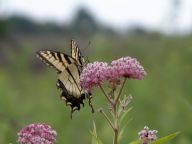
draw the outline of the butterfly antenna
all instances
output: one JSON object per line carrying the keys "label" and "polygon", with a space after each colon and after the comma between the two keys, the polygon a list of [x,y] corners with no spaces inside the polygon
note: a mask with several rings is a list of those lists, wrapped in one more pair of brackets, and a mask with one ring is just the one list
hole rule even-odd
{"label": "butterfly antenna", "polygon": [[91,42],[90,40],[87,47],[90,49],[91,47],[90,48],[91,44]]}
{"label": "butterfly antenna", "polygon": [[85,51],[91,48],[91,41],[89,41],[86,47],[83,48],[82,51]]}
{"label": "butterfly antenna", "polygon": [[[84,49],[84,50],[92,48],[91,47],[91,41],[89,41],[88,44]],[[85,60],[86,64],[90,62],[87,56],[86,55]]]}

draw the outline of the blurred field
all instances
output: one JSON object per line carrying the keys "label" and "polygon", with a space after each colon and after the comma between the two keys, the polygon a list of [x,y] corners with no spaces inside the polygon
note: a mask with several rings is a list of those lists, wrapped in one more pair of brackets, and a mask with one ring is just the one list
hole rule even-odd
{"label": "blurred field", "polygon": [[[192,81],[191,77],[192,69],[192,36],[167,36],[159,35],[113,36],[106,36],[101,34],[97,34],[89,39],[79,40],[81,48],[86,47],[90,39],[91,42],[90,48],[82,49],[84,54],[88,57],[91,62],[96,61],[105,61],[109,62],[123,56],[129,56],[136,57],[143,65],[148,74],[142,81],[131,80],[127,82],[126,88],[123,94],[132,94],[134,98],[132,103],[133,109],[127,119],[133,119],[127,128],[121,143],[125,144],[133,140],[137,139],[137,134],[146,124],[152,129],[157,129],[159,137],[167,135],[176,131],[181,131],[181,134],[171,143],[180,144],[191,144],[192,140],[192,128],[191,124],[192,118]],[[1,46],[0,87],[0,144],[16,143],[17,135],[18,130],[25,125],[31,123],[49,123],[58,133],[57,144],[89,144],[91,141],[91,136],[89,131],[92,127],[93,120],[95,120],[99,135],[106,144],[111,143],[112,139],[112,133],[101,115],[96,110],[101,106],[107,108],[104,97],[98,89],[93,92],[93,104],[97,113],[92,114],[87,102],[84,108],[79,112],[74,113],[73,121],[69,119],[70,108],[65,105],[59,98],[60,94],[55,85],[56,79],[56,74],[54,70],[46,67],[35,57],[35,53],[38,49],[43,48],[59,50],[65,52],[69,52],[69,38],[60,36],[44,37],[50,41],[35,37],[20,37],[20,41],[19,45],[10,44],[8,49]]]}

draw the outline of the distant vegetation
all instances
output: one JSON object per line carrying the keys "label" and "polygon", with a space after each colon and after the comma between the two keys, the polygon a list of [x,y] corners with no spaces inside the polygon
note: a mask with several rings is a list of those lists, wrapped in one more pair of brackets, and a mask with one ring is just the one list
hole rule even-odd
{"label": "distant vegetation", "polygon": [[1,34],[4,34],[5,32],[9,34],[17,33],[22,34],[38,34],[55,33],[59,33],[66,34],[71,33],[85,36],[89,36],[94,34],[98,32],[111,32],[112,34],[113,30],[110,28],[106,28],[101,25],[95,21],[95,19],[89,13],[89,12],[83,9],[80,9],[72,21],[68,25],[62,24],[64,25],[59,25],[53,22],[38,23],[33,21],[32,20],[22,16],[13,16],[3,19],[1,19],[0,24],[0,30]]}
{"label": "distant vegetation", "polygon": [[[111,35],[112,34],[117,34],[118,30],[115,30],[110,27],[104,26],[96,21],[94,17],[87,11],[84,9],[79,9],[79,10],[75,16],[69,24],[65,24],[61,25],[58,24],[53,22],[49,22],[39,23],[32,20],[26,17],[18,15],[13,16],[2,19],[0,19],[0,39],[7,34],[7,35],[18,34],[44,34],[53,33],[69,35],[79,35],[87,37],[95,35],[97,33],[102,33]],[[132,34],[145,34],[146,32],[147,31],[140,27],[135,26],[137,27],[132,27],[128,32]]]}

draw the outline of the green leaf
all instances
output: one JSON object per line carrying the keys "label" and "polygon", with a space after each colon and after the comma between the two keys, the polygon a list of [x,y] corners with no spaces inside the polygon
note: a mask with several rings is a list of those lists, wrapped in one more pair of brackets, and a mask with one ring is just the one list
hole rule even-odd
{"label": "green leaf", "polygon": [[90,132],[92,136],[92,144],[103,144],[103,142],[98,138],[96,128],[95,122],[93,120],[93,131]]}
{"label": "green leaf", "polygon": [[[171,140],[177,136],[180,132],[176,132],[174,133],[169,135],[158,139],[156,141],[149,143],[152,144],[162,144],[166,142]],[[130,143],[131,144],[141,144],[141,141],[139,140],[137,140]]]}
{"label": "green leaf", "polygon": [[162,144],[168,141],[169,141],[177,136],[180,132],[176,132],[174,133],[164,137],[160,138],[150,144]]}
{"label": "green leaf", "polygon": [[122,114],[120,117],[120,122],[121,124],[127,114],[132,110],[132,107],[131,107],[124,112]]}
{"label": "green leaf", "polygon": [[121,129],[119,135],[119,139],[121,139],[125,130],[127,126],[132,120],[133,119],[131,119],[127,121]]}

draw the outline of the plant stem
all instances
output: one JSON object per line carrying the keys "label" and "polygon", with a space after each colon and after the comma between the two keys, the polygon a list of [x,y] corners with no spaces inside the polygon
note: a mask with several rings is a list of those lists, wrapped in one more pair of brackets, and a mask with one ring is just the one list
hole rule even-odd
{"label": "plant stem", "polygon": [[99,85],[99,86],[101,90],[105,96],[106,98],[109,102],[109,104],[110,102],[113,106],[114,104],[108,96],[101,85]]}
{"label": "plant stem", "polygon": [[118,144],[118,129],[115,129],[114,131],[115,137],[114,135],[114,140],[113,144]]}
{"label": "plant stem", "polygon": [[109,124],[114,131],[115,129],[115,128],[113,124],[106,114],[105,113],[104,111],[100,112],[102,113]]}
{"label": "plant stem", "polygon": [[112,106],[113,107],[114,119],[114,125],[105,113],[103,110],[102,113],[109,124],[112,127],[114,134],[113,144],[119,144],[119,135],[120,129],[118,128],[120,128],[118,119],[119,119],[118,107],[119,105],[120,100],[119,99],[122,92],[122,90],[125,84],[127,78],[124,78],[122,85],[121,84],[120,90],[117,96],[115,97],[114,89],[112,92],[112,99],[110,99],[110,98],[106,93],[101,85],[99,85],[100,88],[103,93],[108,101]]}
{"label": "plant stem", "polygon": [[114,117],[115,115],[114,119],[114,123],[115,127],[114,132],[114,139],[113,144],[118,144],[119,130],[119,124],[118,117],[119,119],[118,110],[118,106],[119,102],[118,104],[119,100],[118,98],[116,103],[114,100],[113,110],[114,108]]}
{"label": "plant stem", "polygon": [[117,96],[114,101],[114,105],[116,105],[119,100],[121,94],[124,86],[127,79],[126,77],[125,77],[122,84],[118,95]]}
{"label": "plant stem", "polygon": [[114,107],[114,113],[115,117],[114,121],[115,125],[114,132],[114,139],[113,144],[118,144],[118,140],[119,128],[118,124],[119,125],[118,123],[118,119],[117,108],[117,104],[115,104]]}

